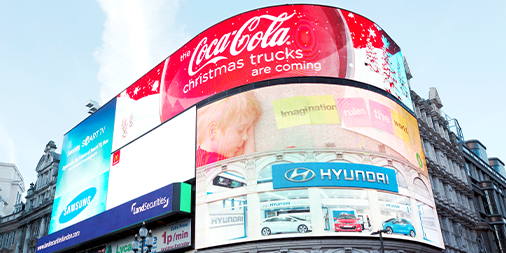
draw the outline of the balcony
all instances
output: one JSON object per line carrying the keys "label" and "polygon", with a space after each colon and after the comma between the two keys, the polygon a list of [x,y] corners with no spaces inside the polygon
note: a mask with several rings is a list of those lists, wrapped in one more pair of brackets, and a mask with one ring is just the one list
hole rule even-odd
{"label": "balcony", "polygon": [[2,223],[17,219],[18,218],[20,217],[23,212],[17,212],[19,213],[15,213],[7,216],[2,217],[0,221]]}

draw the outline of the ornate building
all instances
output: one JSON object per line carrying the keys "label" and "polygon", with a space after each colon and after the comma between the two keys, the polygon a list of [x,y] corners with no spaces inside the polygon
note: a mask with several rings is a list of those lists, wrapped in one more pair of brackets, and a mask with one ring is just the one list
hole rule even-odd
{"label": "ornate building", "polygon": [[19,253],[34,253],[37,239],[48,234],[48,230],[51,216],[53,199],[55,190],[60,157],[55,151],[57,147],[53,141],[49,141],[44,150],[44,153],[40,159],[35,169],[38,175],[36,184],[31,183],[26,196],[26,205],[21,202],[17,205],[14,213],[0,218],[0,253],[12,252]]}
{"label": "ornate building", "polygon": [[3,216],[11,214],[19,209],[21,201],[21,196],[25,191],[23,178],[21,174],[15,164],[9,163],[0,163],[0,216]]}
{"label": "ornate building", "polygon": [[[431,178],[435,201],[446,248],[446,252],[484,252],[478,245],[477,225],[479,221],[475,204],[473,200],[474,195],[472,183],[467,170],[463,152],[463,137],[457,122],[447,116],[441,109],[443,105],[436,89],[431,87],[428,100],[422,98],[413,91],[411,93],[415,107],[415,112],[417,116],[427,164]],[[457,123],[455,132],[450,131],[450,123]]]}

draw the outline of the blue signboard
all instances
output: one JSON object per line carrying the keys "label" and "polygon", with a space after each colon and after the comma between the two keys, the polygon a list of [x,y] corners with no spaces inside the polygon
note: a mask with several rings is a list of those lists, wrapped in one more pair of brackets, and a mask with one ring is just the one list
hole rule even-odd
{"label": "blue signboard", "polygon": [[110,163],[116,104],[116,99],[113,99],[65,135],[63,144],[54,202],[52,215],[50,225],[49,234],[102,212],[106,209],[106,200],[107,194]]}
{"label": "blue signboard", "polygon": [[52,217],[49,229],[50,233],[72,225],[88,218],[104,211],[106,206],[107,190],[107,184],[109,176],[109,172],[107,171],[101,175],[83,184],[77,186],[76,189],[54,200],[53,205]]}
{"label": "blue signboard", "polygon": [[75,189],[76,184],[81,184],[91,180],[109,170],[110,163],[116,104],[116,99],[114,99],[103,106],[96,112],[90,116],[64,136],[62,151],[55,194],[55,198],[63,195]]}
{"label": "blue signboard", "polygon": [[341,163],[293,163],[289,164],[277,164],[272,166],[273,189],[293,188],[322,187],[339,187],[362,188],[369,188],[389,191],[394,192],[398,192],[398,188],[395,170],[387,168],[361,164]]}
{"label": "blue signboard", "polygon": [[[184,183],[174,183],[113,208],[88,219],[41,238],[37,242],[36,252],[45,253],[53,252],[71,247],[73,245],[86,242],[98,237],[143,221],[172,212],[183,212],[190,213],[191,209],[191,186]],[[83,192],[82,199],[87,199],[93,192],[92,188],[88,188]],[[60,218],[60,215],[55,216]]]}

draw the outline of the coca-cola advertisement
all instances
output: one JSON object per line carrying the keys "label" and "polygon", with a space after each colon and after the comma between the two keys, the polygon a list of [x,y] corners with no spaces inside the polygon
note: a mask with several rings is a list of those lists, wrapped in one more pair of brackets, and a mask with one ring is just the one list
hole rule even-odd
{"label": "coca-cola advertisement", "polygon": [[206,30],[194,38],[147,74],[148,78],[142,78],[119,96],[117,114],[122,116],[116,120],[114,148],[117,149],[204,99],[215,94],[250,83],[279,78],[308,76],[342,78],[363,82],[389,92],[408,108],[412,107],[403,59],[400,49],[381,27],[366,18],[348,11],[326,6],[304,5],[284,5],[255,10],[238,15],[221,22]]}

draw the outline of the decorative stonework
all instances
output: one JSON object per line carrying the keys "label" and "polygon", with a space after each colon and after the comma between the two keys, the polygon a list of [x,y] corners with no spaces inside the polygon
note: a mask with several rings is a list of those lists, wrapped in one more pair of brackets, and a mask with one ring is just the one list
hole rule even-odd
{"label": "decorative stonework", "polygon": [[60,154],[55,152],[56,146],[52,140],[46,146],[42,155],[35,169],[37,173],[37,183],[31,183],[26,198],[26,203],[20,211],[11,215],[0,218],[0,236],[4,236],[8,234],[16,237],[12,243],[9,239],[9,244],[7,248],[3,247],[0,252],[21,253],[35,252],[36,243],[38,238],[48,234],[49,225],[51,217],[53,199],[60,158]]}
{"label": "decorative stonework", "polygon": [[[440,110],[442,106],[441,100],[435,88],[431,88],[430,93],[429,103],[413,91],[411,91],[411,96],[414,102],[418,120],[420,133],[422,139],[424,143],[424,150],[429,173],[433,179],[432,185],[438,214],[446,219],[450,220],[459,227],[467,227],[472,233],[476,234],[475,227],[478,219],[475,213],[470,209],[470,205],[474,204],[470,199],[473,194],[465,172],[463,155],[456,144],[450,142],[448,125]],[[441,221],[444,241],[447,248],[447,252],[478,252],[476,238],[467,238],[465,233],[461,236],[461,231],[453,231],[452,227],[448,228],[443,226],[445,221]],[[454,237],[462,238],[465,237],[466,245],[471,245],[470,247],[458,246]]]}

